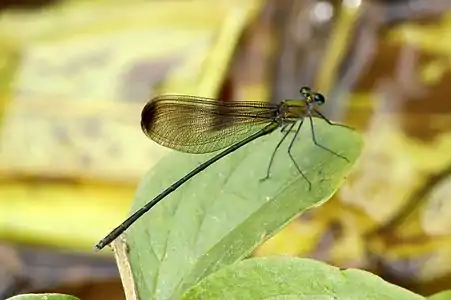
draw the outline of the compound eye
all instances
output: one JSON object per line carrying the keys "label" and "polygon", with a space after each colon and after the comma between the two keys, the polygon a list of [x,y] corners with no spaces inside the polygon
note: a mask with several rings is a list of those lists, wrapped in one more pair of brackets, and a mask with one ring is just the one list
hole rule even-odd
{"label": "compound eye", "polygon": [[300,93],[304,95],[310,93],[311,91],[311,89],[309,87],[305,86],[300,89]]}
{"label": "compound eye", "polygon": [[325,100],[324,96],[318,93],[316,94],[315,94],[313,98],[315,103],[318,103],[316,104],[321,105],[325,103]]}

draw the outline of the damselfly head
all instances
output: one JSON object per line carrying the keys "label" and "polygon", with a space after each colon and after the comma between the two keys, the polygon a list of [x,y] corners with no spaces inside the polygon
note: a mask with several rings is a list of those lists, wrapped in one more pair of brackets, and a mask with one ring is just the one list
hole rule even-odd
{"label": "damselfly head", "polygon": [[301,95],[303,96],[305,101],[308,103],[313,103],[319,105],[323,105],[325,102],[325,98],[322,94],[313,92],[312,91],[309,87],[302,87],[300,90]]}

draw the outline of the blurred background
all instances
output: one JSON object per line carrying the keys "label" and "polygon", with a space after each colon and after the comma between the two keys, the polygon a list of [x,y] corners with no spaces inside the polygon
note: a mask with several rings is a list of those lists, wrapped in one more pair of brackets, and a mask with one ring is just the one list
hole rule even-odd
{"label": "blurred background", "polygon": [[92,246],[128,214],[135,188],[142,175],[170,150],[155,145],[142,134],[139,123],[141,109],[147,100],[159,93],[180,93],[222,98],[229,101],[250,99],[275,102],[297,96],[301,85],[310,85],[329,97],[323,111],[331,119],[349,124],[364,134],[366,143],[363,154],[352,174],[330,202],[303,215],[255,251],[253,255],[286,254],[319,259],[341,267],[364,268],[388,280],[426,296],[451,287],[451,4],[448,0],[199,0],[185,1],[55,0],[2,1],[0,5],[0,299],[26,292],[64,292],[86,299],[97,299],[99,293],[111,295],[107,299],[124,299],[119,276],[111,252],[93,253]]}

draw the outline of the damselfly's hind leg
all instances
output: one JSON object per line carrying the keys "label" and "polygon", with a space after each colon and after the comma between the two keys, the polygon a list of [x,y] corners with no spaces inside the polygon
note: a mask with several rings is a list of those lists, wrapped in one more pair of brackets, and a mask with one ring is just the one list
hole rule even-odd
{"label": "damselfly's hind leg", "polygon": [[308,184],[308,188],[310,192],[312,185],[310,181],[302,171],[300,167],[298,165],[296,161],[293,156],[291,151],[295,141],[300,131],[304,121],[304,119],[302,119],[296,131],[294,136],[289,145],[288,150],[288,154],[293,163],[297,170],[300,174],[305,180]]}
{"label": "damselfly's hind leg", "polygon": [[277,152],[281,145],[288,135],[292,130],[295,124],[294,121],[293,123],[287,124],[283,126],[281,132],[285,133],[284,134],[281,139],[276,146],[271,156],[269,164],[267,168],[266,176],[265,177],[260,179],[261,182],[265,181],[270,178],[270,172],[275,156],[276,152]]}
{"label": "damselfly's hind leg", "polygon": [[[324,146],[319,143],[318,142],[316,138],[313,122],[313,119],[310,115],[309,117],[311,130],[312,136],[313,141],[315,145],[330,153],[334,154],[334,155],[343,159],[348,162],[349,162],[348,158],[347,158]],[[318,112],[316,112],[319,116],[329,124],[335,126],[339,126],[349,128],[351,128],[345,125],[337,124],[333,123],[324,116]]]}

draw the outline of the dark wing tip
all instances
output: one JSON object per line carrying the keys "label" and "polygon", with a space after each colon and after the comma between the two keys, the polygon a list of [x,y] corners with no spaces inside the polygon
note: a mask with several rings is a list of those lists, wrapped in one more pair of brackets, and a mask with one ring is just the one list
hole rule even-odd
{"label": "dark wing tip", "polygon": [[152,121],[154,119],[155,113],[155,105],[153,101],[149,101],[144,107],[141,113],[141,121],[140,123],[142,131],[147,135],[145,136],[149,136],[149,132]]}

